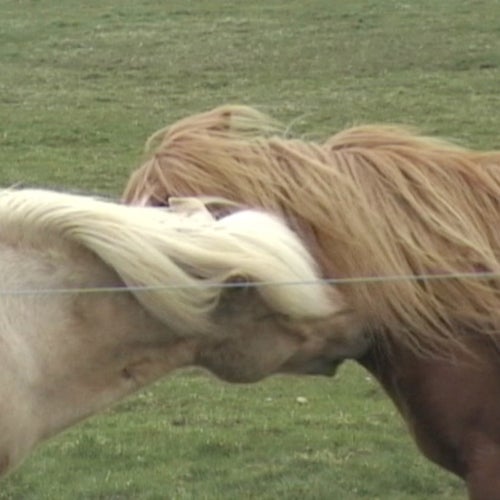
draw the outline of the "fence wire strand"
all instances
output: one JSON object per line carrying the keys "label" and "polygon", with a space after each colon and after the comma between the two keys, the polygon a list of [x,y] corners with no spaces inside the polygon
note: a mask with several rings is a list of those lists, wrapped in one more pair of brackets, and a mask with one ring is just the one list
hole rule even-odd
{"label": "fence wire strand", "polygon": [[211,288],[215,287],[225,289],[270,287],[283,286],[299,286],[316,285],[320,283],[332,286],[366,284],[377,284],[407,281],[430,281],[460,279],[500,279],[500,272],[464,272],[462,273],[440,273],[413,275],[373,276],[342,278],[329,278],[307,281],[281,281],[237,282],[215,283],[209,281],[190,285],[178,285],[174,284],[101,287],[66,288],[18,289],[0,289],[0,296],[56,295],[94,293],[120,293],[158,291],[163,291],[199,288]]}

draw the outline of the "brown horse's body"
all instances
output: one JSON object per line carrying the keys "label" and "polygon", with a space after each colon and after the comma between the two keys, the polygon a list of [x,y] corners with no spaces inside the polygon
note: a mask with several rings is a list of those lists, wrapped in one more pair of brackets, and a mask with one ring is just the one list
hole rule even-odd
{"label": "brown horse's body", "polygon": [[251,108],[227,106],[185,119],[154,135],[160,142],[151,158],[131,177],[123,198],[128,202],[143,204],[168,204],[169,197],[198,195],[222,197],[249,207],[260,207],[282,215],[307,243],[327,278],[357,278],[376,276],[450,274],[450,280],[406,280],[371,283],[362,281],[337,288],[371,340],[370,347],[356,359],[380,381],[406,421],[424,455],[466,481],[471,500],[500,500],[500,283],[497,277],[478,279],[460,273],[500,271],[500,152],[475,152],[393,127],[361,127],[339,133],[322,144],[289,139],[277,135],[272,122]]}

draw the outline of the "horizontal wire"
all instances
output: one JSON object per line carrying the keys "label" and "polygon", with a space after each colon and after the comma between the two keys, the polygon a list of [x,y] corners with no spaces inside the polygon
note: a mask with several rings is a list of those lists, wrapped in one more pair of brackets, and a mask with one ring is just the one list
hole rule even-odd
{"label": "horizontal wire", "polygon": [[148,291],[164,291],[184,289],[207,288],[254,288],[276,286],[300,286],[324,284],[329,285],[374,284],[407,281],[427,281],[461,279],[489,279],[500,278],[500,272],[464,272],[462,273],[442,273],[415,275],[405,275],[339,278],[329,278],[306,281],[274,281],[214,283],[209,281],[190,285],[178,285],[174,284],[166,285],[146,285],[130,286],[66,288],[42,289],[0,289],[0,296],[56,295],[88,293],[118,293]]}

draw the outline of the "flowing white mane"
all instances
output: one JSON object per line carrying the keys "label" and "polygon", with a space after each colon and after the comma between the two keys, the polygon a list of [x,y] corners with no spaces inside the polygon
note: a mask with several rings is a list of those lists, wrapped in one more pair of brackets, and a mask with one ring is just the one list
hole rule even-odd
{"label": "flowing white mane", "polygon": [[333,307],[328,295],[328,289],[319,282],[315,263],[296,235],[275,217],[256,211],[241,211],[220,220],[214,220],[198,199],[187,199],[175,210],[120,205],[83,196],[42,190],[5,190],[0,193],[0,242],[5,238],[11,242],[16,239],[24,243],[42,238],[58,238],[73,242],[90,250],[115,271],[128,287],[158,287],[146,290],[130,289],[143,306],[160,319],[186,334],[208,328],[210,324],[210,314],[217,304],[225,283],[233,279],[242,279],[253,282],[308,282],[308,285],[268,285],[259,287],[259,293],[272,309],[293,317],[322,317],[333,313]]}

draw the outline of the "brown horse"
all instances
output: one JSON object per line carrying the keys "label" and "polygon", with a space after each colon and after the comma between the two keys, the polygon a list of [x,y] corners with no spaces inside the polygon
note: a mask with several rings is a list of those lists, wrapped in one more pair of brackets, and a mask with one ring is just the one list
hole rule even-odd
{"label": "brown horse", "polygon": [[392,126],[363,126],[342,131],[321,143],[287,138],[273,120],[249,107],[226,106],[182,120],[156,133],[151,140],[153,153],[131,177],[123,197],[129,203],[167,205],[171,196],[217,196],[251,207],[260,207],[284,217],[305,242],[321,266],[324,278],[352,278],[336,287],[370,339],[370,346],[356,359],[379,380],[407,422],[422,452],[430,459],[464,479],[471,499],[500,499],[500,281],[500,230],[500,152],[476,152]]}

